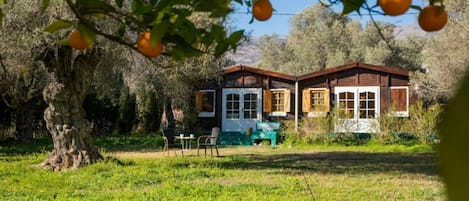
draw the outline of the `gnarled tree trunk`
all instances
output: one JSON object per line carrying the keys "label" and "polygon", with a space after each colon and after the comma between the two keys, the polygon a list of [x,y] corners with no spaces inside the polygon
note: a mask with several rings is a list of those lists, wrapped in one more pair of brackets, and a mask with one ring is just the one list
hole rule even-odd
{"label": "gnarled tree trunk", "polygon": [[60,47],[56,49],[49,48],[41,54],[42,59],[46,65],[55,75],[55,81],[47,85],[43,92],[44,99],[49,106],[44,113],[47,128],[51,135],[54,143],[54,148],[46,160],[42,162],[39,166],[51,169],[57,171],[68,169],[72,169],[91,164],[102,158],[96,147],[93,145],[91,135],[91,125],[85,118],[85,113],[83,107],[83,103],[92,79],[94,71],[99,63],[100,57],[99,52],[95,49],[84,54],[74,55],[72,50],[68,47]]}

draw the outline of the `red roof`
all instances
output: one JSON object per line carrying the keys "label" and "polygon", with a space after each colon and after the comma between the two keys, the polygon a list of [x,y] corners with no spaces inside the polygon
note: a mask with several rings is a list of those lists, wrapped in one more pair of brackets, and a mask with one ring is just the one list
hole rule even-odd
{"label": "red roof", "polygon": [[227,74],[242,71],[249,72],[262,75],[278,78],[288,80],[295,81],[296,79],[296,77],[292,76],[277,72],[261,69],[243,65],[236,65],[234,66],[228,67],[223,70],[223,74]]}
{"label": "red roof", "polygon": [[383,66],[374,65],[358,62],[357,62],[334,67],[328,68],[318,71],[299,76],[297,80],[303,80],[312,78],[337,72],[355,68],[360,69],[366,69],[381,72],[387,72],[385,73],[400,75],[405,76],[409,76],[409,72],[406,70],[398,68],[393,67]]}
{"label": "red roof", "polygon": [[399,68],[385,66],[381,66],[363,63],[359,62],[352,63],[328,68],[318,71],[310,73],[297,77],[277,72],[266,70],[248,66],[242,65],[237,65],[228,67],[223,70],[223,74],[228,74],[243,71],[249,72],[262,75],[293,81],[297,80],[302,80],[309,79],[325,75],[355,68],[360,69],[365,69],[392,74],[405,76],[409,76],[409,71]]}

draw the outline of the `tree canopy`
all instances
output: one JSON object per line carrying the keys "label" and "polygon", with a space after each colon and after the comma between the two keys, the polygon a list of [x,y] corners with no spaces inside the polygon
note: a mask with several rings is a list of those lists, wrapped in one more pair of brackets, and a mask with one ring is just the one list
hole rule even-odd
{"label": "tree canopy", "polygon": [[399,67],[411,70],[420,69],[421,65],[420,57],[420,52],[423,46],[424,39],[416,36],[411,38],[403,39],[397,39],[394,32],[396,26],[392,24],[379,22],[369,23],[362,29],[360,22],[351,20],[349,17],[340,15],[334,12],[329,8],[317,4],[307,8],[297,15],[292,18],[291,25],[291,32],[286,39],[278,36],[266,36],[262,37],[258,46],[261,50],[261,57],[258,66],[262,68],[266,68],[291,74],[301,75],[326,68],[353,62],[362,62]]}

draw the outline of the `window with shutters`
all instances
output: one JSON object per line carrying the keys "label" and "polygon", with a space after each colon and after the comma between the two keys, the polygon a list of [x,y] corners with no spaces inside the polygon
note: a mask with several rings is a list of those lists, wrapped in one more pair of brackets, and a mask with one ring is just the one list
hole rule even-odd
{"label": "window with shutters", "polygon": [[391,87],[390,90],[390,95],[391,109],[390,113],[392,116],[405,117],[409,116],[409,106],[409,95],[408,90],[410,89],[406,86],[403,86],[399,87]]}
{"label": "window with shutters", "polygon": [[308,113],[307,115],[311,117],[318,116],[322,116],[326,115],[329,110],[330,106],[330,98],[329,90],[325,88],[308,88],[310,89],[305,89],[303,90],[302,107],[302,111]]}
{"label": "window with shutters", "polygon": [[215,90],[201,90],[196,92],[196,110],[199,114],[199,117],[214,117],[215,115]]}
{"label": "window with shutters", "polygon": [[269,116],[286,116],[289,111],[290,113],[290,94],[290,90],[284,89],[272,89],[270,90],[264,90],[264,108],[263,106],[264,112],[269,112]]}

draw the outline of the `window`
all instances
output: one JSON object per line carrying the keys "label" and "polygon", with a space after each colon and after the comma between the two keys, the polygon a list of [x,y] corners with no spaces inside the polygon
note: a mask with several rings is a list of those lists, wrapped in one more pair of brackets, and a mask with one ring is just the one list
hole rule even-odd
{"label": "window", "polygon": [[391,103],[391,115],[401,117],[406,117],[409,115],[408,108],[409,103],[408,100],[409,99],[408,88],[407,86],[404,86],[400,87],[391,87],[390,89],[391,93],[390,97]]}
{"label": "window", "polygon": [[325,88],[313,88],[311,89],[304,89],[303,92],[302,106],[303,112],[307,112],[309,117],[310,116],[324,116],[329,111],[330,103],[329,94],[329,90]]}
{"label": "window", "polygon": [[274,89],[270,90],[264,90],[264,112],[269,112],[271,117],[272,116],[286,116],[289,111],[290,113],[290,90],[284,89]]}
{"label": "window", "polygon": [[243,111],[244,115],[243,118],[246,119],[257,119],[257,94],[255,93],[247,93],[249,94],[244,94],[244,107]]}
{"label": "window", "polygon": [[342,118],[353,118],[354,116],[355,111],[354,106],[355,101],[353,92],[341,92],[338,97],[339,109],[339,114],[341,117]]}
{"label": "window", "polygon": [[226,97],[226,118],[229,119],[239,119],[240,117],[239,112],[240,114],[240,95],[238,94],[228,94]]}
{"label": "window", "polygon": [[199,112],[199,117],[214,117],[215,115],[215,90],[201,90],[196,92],[196,111]]}
{"label": "window", "polygon": [[361,92],[359,95],[359,118],[362,119],[375,118],[375,93],[371,92]]}

